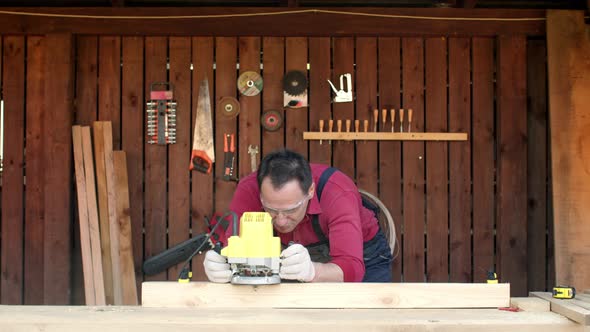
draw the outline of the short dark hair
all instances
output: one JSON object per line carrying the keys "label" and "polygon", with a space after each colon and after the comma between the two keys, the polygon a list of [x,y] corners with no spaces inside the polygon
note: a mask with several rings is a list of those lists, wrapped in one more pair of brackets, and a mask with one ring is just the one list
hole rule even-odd
{"label": "short dark hair", "polygon": [[260,189],[263,179],[269,177],[274,188],[279,189],[288,182],[293,180],[297,180],[303,193],[307,193],[311,185],[313,180],[310,166],[307,160],[303,156],[296,152],[286,149],[281,149],[267,154],[262,160],[257,173],[257,181]]}

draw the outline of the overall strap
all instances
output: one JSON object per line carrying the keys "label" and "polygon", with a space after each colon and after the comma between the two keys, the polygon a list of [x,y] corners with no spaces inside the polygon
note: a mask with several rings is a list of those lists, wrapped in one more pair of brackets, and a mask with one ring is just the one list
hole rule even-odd
{"label": "overall strap", "polygon": [[[337,168],[333,167],[330,167],[323,171],[319,179],[317,188],[316,192],[318,197],[318,201],[320,201],[322,192],[326,183],[333,173],[337,171]],[[318,238],[319,242],[328,242],[328,240],[324,234],[320,226],[319,221],[319,215],[314,215],[312,219],[312,225],[315,233]]]}

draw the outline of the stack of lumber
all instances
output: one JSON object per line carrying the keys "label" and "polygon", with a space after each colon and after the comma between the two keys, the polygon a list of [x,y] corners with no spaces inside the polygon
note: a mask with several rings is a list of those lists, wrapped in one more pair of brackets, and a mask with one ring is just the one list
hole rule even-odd
{"label": "stack of lumber", "polygon": [[101,121],[93,123],[91,135],[90,127],[77,125],[72,127],[80,235],[86,305],[137,305],[138,301],[131,242],[131,226],[129,214],[129,199],[126,156],[124,151],[113,151],[111,122]]}
{"label": "stack of lumber", "polygon": [[557,299],[553,298],[551,293],[547,292],[531,292],[531,295],[545,300],[549,302],[551,311],[562,315],[584,326],[590,326],[590,290],[587,290],[581,294],[577,294],[573,299]]}

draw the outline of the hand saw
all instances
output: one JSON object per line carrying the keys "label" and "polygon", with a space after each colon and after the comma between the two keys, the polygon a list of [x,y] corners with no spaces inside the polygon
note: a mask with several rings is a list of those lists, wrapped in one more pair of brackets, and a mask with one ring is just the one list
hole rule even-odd
{"label": "hand saw", "polygon": [[208,79],[205,77],[200,84],[193,140],[193,144],[189,169],[191,170],[195,169],[207,174],[211,173],[212,165],[215,161],[214,147],[213,142],[213,136],[212,117]]}

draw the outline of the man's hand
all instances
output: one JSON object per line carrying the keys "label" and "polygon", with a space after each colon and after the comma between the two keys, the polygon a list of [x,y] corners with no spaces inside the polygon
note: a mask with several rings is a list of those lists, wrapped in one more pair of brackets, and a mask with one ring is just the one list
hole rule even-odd
{"label": "man's hand", "polygon": [[279,274],[282,279],[288,279],[309,282],[313,280],[315,276],[315,269],[310,257],[308,250],[300,244],[295,244],[290,246],[281,253],[281,265]]}
{"label": "man's hand", "polygon": [[226,257],[220,255],[213,250],[209,250],[205,255],[204,264],[204,269],[209,281],[217,283],[226,283],[231,280],[232,272],[228,263]]}

